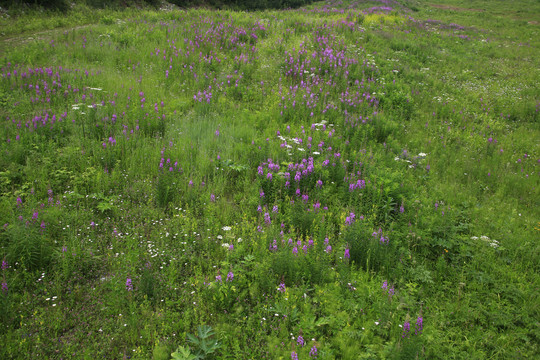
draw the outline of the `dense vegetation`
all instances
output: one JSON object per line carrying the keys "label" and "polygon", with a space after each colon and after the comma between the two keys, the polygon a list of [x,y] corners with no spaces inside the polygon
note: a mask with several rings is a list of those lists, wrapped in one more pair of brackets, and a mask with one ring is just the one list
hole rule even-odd
{"label": "dense vegetation", "polygon": [[65,13],[2,12],[0,75],[0,158],[1,358],[154,359],[364,359],[533,358],[539,354],[540,109],[539,2],[535,1],[325,1],[294,10],[243,12],[207,9],[91,10],[79,3]]}
{"label": "dense vegetation", "polygon": [[[0,6],[6,7],[12,9],[30,8],[33,9],[37,8],[60,11],[66,11],[71,7],[81,3],[93,8],[121,8],[132,7],[155,6],[166,5],[165,1],[157,0],[76,0],[75,2],[66,0],[36,0],[32,1],[24,0],[0,0]],[[197,6],[209,7],[217,9],[224,8],[239,10],[287,9],[294,8],[310,4],[314,0],[172,0],[168,2],[183,8],[187,8]]]}

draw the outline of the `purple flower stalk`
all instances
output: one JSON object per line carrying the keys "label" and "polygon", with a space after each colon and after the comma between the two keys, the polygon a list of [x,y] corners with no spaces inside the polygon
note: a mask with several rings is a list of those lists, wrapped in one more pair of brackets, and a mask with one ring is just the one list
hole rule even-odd
{"label": "purple flower stalk", "polygon": [[305,344],[305,342],[302,336],[300,334],[297,338],[297,344],[303,347]]}
{"label": "purple flower stalk", "polygon": [[221,275],[217,275],[216,278],[216,282],[221,283],[222,282],[222,278]]}
{"label": "purple flower stalk", "polygon": [[6,282],[2,282],[2,292],[7,295],[8,291],[8,286]]}
{"label": "purple flower stalk", "polygon": [[126,281],[126,290],[128,291],[132,291],[133,289],[132,281],[131,278],[128,277]]}
{"label": "purple flower stalk", "polygon": [[282,281],[279,286],[278,289],[278,291],[284,293],[286,291],[286,287],[284,282]]}
{"label": "purple flower stalk", "polygon": [[346,225],[352,225],[354,223],[355,219],[355,215],[352,211],[349,215],[349,216],[346,217],[345,222]]}
{"label": "purple flower stalk", "polygon": [[417,319],[416,324],[415,331],[415,335],[418,335],[422,333],[423,327],[423,319],[420,315]]}
{"label": "purple flower stalk", "polygon": [[407,320],[403,325],[403,331],[402,338],[410,337],[409,336],[410,328],[410,324]]}
{"label": "purple flower stalk", "polygon": [[316,359],[318,355],[318,351],[316,346],[314,345],[311,349],[309,353],[310,357]]}
{"label": "purple flower stalk", "polygon": [[270,214],[266,212],[264,215],[265,224],[269,226],[271,225],[271,221]]}
{"label": "purple flower stalk", "polygon": [[298,356],[296,352],[294,351],[292,351],[291,355],[291,359],[294,360],[298,360]]}
{"label": "purple flower stalk", "polygon": [[344,254],[344,258],[346,259],[350,259],[350,253],[348,248],[346,248]]}
{"label": "purple flower stalk", "polygon": [[232,271],[230,271],[227,276],[227,277],[226,281],[228,282],[232,282],[234,278],[234,275]]}

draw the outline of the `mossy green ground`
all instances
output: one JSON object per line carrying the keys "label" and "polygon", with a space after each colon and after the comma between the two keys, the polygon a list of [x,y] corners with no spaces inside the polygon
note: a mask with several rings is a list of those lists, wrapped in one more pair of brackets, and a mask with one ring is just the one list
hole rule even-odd
{"label": "mossy green ground", "polygon": [[193,358],[240,359],[366,359],[533,358],[539,355],[540,123],[540,3],[536,1],[448,1],[326,1],[297,10],[244,13],[208,10],[92,10],[79,5],[66,14],[44,13],[2,14],[0,101],[0,225],[2,358],[145,359]]}

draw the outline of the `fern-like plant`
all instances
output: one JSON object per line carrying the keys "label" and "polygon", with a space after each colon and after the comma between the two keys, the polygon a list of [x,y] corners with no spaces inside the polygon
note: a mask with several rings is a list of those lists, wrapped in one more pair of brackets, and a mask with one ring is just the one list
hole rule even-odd
{"label": "fern-like plant", "polygon": [[189,348],[185,348],[182,346],[178,346],[177,350],[171,354],[173,360],[196,360],[200,358],[192,354]]}
{"label": "fern-like plant", "polygon": [[216,340],[212,338],[215,334],[211,327],[207,325],[203,325],[197,327],[197,336],[190,334],[187,335],[187,341],[193,346],[193,350],[189,346],[186,348],[180,345],[175,352],[171,354],[173,360],[188,360],[211,359],[210,355],[220,348],[220,344]]}

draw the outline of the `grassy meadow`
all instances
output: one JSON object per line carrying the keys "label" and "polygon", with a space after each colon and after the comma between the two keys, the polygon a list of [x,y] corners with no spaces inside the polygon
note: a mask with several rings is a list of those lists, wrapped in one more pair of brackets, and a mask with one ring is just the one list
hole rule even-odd
{"label": "grassy meadow", "polygon": [[535,0],[508,1],[420,0],[343,1],[329,0],[293,10],[242,12],[196,8],[90,9],[78,3],[65,14],[35,10],[15,13],[0,10],[0,278],[0,359],[534,359],[540,352],[540,2]]}

